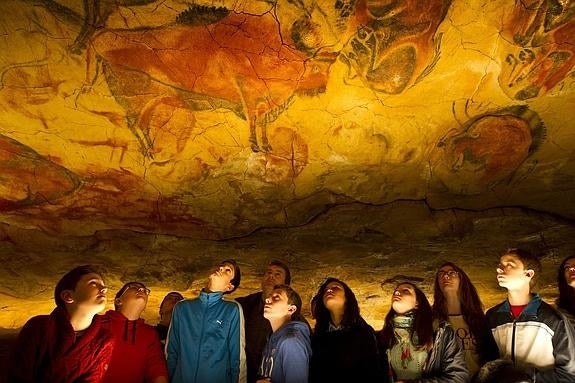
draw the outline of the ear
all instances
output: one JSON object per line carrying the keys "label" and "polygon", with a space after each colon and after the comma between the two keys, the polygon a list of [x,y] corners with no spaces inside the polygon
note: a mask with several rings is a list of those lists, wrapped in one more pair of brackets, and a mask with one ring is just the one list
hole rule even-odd
{"label": "ear", "polygon": [[535,271],[531,269],[530,269],[526,271],[525,270],[525,275],[530,278],[533,278],[535,274]]}
{"label": "ear", "polygon": [[122,302],[120,298],[115,298],[114,303],[115,305],[120,306],[122,305]]}
{"label": "ear", "polygon": [[73,295],[73,291],[71,290],[62,290],[60,294],[60,298],[62,299],[64,303],[69,304],[70,304],[74,302]]}
{"label": "ear", "polygon": [[235,286],[231,283],[230,282],[226,288],[225,292],[233,291],[233,290]]}
{"label": "ear", "polygon": [[288,312],[291,314],[295,313],[297,311],[297,307],[294,305],[290,305],[288,308]]}

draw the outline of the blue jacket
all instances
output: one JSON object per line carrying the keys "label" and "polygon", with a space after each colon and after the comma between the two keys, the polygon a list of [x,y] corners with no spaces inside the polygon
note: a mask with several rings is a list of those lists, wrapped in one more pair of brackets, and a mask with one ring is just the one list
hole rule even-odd
{"label": "blue jacket", "polygon": [[263,350],[262,361],[259,372],[260,377],[265,378],[271,378],[272,383],[308,383],[308,378],[309,362],[311,355],[310,329],[306,323],[298,321],[289,321],[272,334],[269,338]]}
{"label": "blue jacket", "polygon": [[210,293],[202,290],[199,297],[195,299],[181,301],[175,305],[166,343],[167,364],[171,383],[236,383],[245,381],[244,325],[243,316],[240,305],[236,302],[223,300],[223,293]]}

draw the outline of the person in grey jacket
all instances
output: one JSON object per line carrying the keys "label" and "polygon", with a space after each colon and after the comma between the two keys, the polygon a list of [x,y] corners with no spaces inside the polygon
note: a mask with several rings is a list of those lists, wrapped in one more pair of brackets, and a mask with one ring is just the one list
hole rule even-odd
{"label": "person in grey jacket", "polygon": [[444,321],[434,321],[431,307],[424,292],[411,282],[404,282],[396,286],[392,296],[392,302],[390,310],[386,316],[384,326],[377,336],[382,351],[386,353],[389,365],[391,381],[397,383],[467,383],[470,379],[463,353],[460,343],[450,325]]}

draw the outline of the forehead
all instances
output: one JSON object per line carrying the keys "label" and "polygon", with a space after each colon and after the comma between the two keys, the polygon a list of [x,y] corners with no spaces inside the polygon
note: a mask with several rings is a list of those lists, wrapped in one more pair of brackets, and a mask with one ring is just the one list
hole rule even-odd
{"label": "forehead", "polygon": [[284,275],[286,274],[285,270],[281,267],[277,265],[269,265],[266,270],[267,272],[280,273]]}
{"label": "forehead", "polygon": [[406,290],[406,289],[412,292],[415,292],[415,290],[413,286],[409,284],[405,283],[406,284],[401,284],[396,287],[396,290]]}
{"label": "forehead", "polygon": [[574,265],[575,263],[575,255],[574,257],[568,258],[565,262],[564,264],[567,265]]}
{"label": "forehead", "polygon": [[517,255],[507,253],[502,256],[501,255],[500,262],[503,263],[514,263],[518,265],[522,265],[523,264]]}
{"label": "forehead", "polygon": [[445,265],[440,268],[440,271],[451,271],[451,270],[455,271],[455,268],[451,265]]}
{"label": "forehead", "polygon": [[342,283],[336,281],[332,281],[326,285],[326,289],[335,287],[339,287],[339,288],[343,289],[343,284],[340,284]]}
{"label": "forehead", "polygon": [[219,267],[229,268],[235,275],[235,266],[232,264],[228,262],[224,262],[220,264]]}
{"label": "forehead", "polygon": [[84,274],[84,275],[80,277],[79,282],[87,282],[91,280],[96,280],[101,281],[103,280],[102,276],[97,273],[87,273],[89,274]]}

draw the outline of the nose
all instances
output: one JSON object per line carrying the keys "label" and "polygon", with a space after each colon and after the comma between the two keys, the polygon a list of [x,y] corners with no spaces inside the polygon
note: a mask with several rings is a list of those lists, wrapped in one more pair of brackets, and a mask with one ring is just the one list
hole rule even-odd
{"label": "nose", "polygon": [[265,301],[266,304],[270,304],[271,303],[271,299],[270,298],[266,298]]}
{"label": "nose", "polygon": [[327,290],[326,288],[326,293],[333,293],[333,289],[332,288],[328,288]]}
{"label": "nose", "polygon": [[393,292],[393,295],[396,296],[400,296],[400,292],[396,290],[396,291]]}
{"label": "nose", "polygon": [[105,286],[100,286],[100,292],[104,293],[102,294],[107,294],[108,290],[109,289]]}
{"label": "nose", "polygon": [[502,274],[503,273],[503,269],[499,267],[498,268],[497,266],[496,271],[498,274]]}

